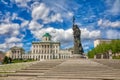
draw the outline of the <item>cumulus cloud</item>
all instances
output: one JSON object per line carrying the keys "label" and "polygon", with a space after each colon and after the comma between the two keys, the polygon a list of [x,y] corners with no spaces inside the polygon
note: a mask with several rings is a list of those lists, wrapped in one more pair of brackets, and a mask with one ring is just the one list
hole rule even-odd
{"label": "cumulus cloud", "polygon": [[120,0],[105,0],[106,5],[108,8],[107,10],[107,14],[115,15],[119,15],[120,13],[120,7],[119,3],[120,5]]}
{"label": "cumulus cloud", "polygon": [[48,23],[58,21],[58,22],[62,22],[63,21],[61,17],[61,14],[60,13],[56,13],[53,15],[54,14],[50,15],[51,11],[44,3],[41,3],[41,5],[40,3],[38,7],[38,5],[33,7],[32,14],[33,21],[34,20],[39,20],[39,19],[43,20],[43,23]]}
{"label": "cumulus cloud", "polygon": [[[64,43],[68,43],[69,45],[72,41],[73,43],[73,30],[71,28],[66,30],[62,29],[52,28],[54,27],[50,27],[46,28],[41,28],[41,29],[36,31],[32,31],[32,32],[37,39],[41,39],[43,34],[47,33],[47,32],[51,34],[53,39],[51,40],[55,41],[59,41],[63,44]],[[100,37],[101,36],[101,32],[98,30],[89,31],[87,28],[82,28],[81,31],[81,37],[83,40],[86,39],[95,39]]]}
{"label": "cumulus cloud", "polygon": [[120,27],[120,21],[110,22],[112,21],[100,19],[98,22],[98,25],[104,27],[111,27],[115,28]]}
{"label": "cumulus cloud", "polygon": [[48,9],[44,3],[41,3],[39,6],[35,7],[32,11],[32,15],[33,19],[38,20],[39,19],[43,19],[48,17],[50,11],[49,8]]}
{"label": "cumulus cloud", "polygon": [[[23,46],[22,39],[18,38],[17,37],[17,36],[21,36],[20,29],[20,25],[16,23],[6,23],[8,24],[3,23],[1,24],[0,25],[0,36],[3,36],[4,34],[4,36],[1,40],[5,41],[1,44],[0,45],[0,49],[3,51],[5,51],[14,46],[18,46],[22,47]],[[5,37],[5,35],[6,35],[6,36]]]}
{"label": "cumulus cloud", "polygon": [[21,27],[25,27],[28,26],[29,22],[30,21],[25,20],[21,23]]}
{"label": "cumulus cloud", "polygon": [[14,35],[18,35],[20,26],[18,25],[20,24],[12,23],[6,24],[2,23],[1,25],[0,23],[0,35],[6,34],[11,35],[9,34]]}
{"label": "cumulus cloud", "polygon": [[10,50],[8,49],[15,46],[22,47],[23,47],[23,43],[16,43],[18,44],[12,43],[4,43],[0,44],[0,50],[6,52],[4,51]]}
{"label": "cumulus cloud", "polygon": [[10,13],[11,14],[10,12],[6,12],[5,14],[1,13],[0,22],[5,23],[9,23],[11,19]]}
{"label": "cumulus cloud", "polygon": [[52,18],[50,20],[53,22],[58,21],[59,22],[63,22],[62,17],[61,19],[61,15],[62,14],[58,13],[56,14],[50,17]]}
{"label": "cumulus cloud", "polygon": [[[4,16],[2,13],[3,16],[1,18],[0,23],[1,21],[0,26],[0,36],[1,38],[2,36],[1,41],[5,41],[1,43],[3,44],[0,44],[0,49],[5,51],[14,46],[18,46],[22,47],[23,46],[22,39],[23,41],[23,37],[25,37],[25,35],[23,31],[26,25],[27,27],[28,23],[30,22],[20,17],[17,17],[19,16],[15,13],[12,14],[8,12],[6,12]],[[11,22],[14,20],[19,20],[22,22],[20,23],[15,23]],[[22,30],[22,34],[21,32]]]}
{"label": "cumulus cloud", "polygon": [[113,5],[112,9],[111,10],[112,13],[116,15],[120,13],[120,0],[116,0]]}
{"label": "cumulus cloud", "polygon": [[99,30],[94,30],[90,31],[86,28],[82,28],[84,29],[81,29],[81,35],[82,39],[94,39],[102,37],[101,36],[101,31]]}
{"label": "cumulus cloud", "polygon": [[10,1],[16,3],[18,7],[28,7],[28,2],[32,1],[30,0],[12,0]]}
{"label": "cumulus cloud", "polygon": [[112,39],[120,39],[120,31],[114,30],[109,30],[107,31],[106,32],[107,38]]}
{"label": "cumulus cloud", "polygon": [[41,28],[44,26],[38,23],[39,22],[32,20],[34,21],[31,21],[29,25],[29,29],[32,31],[36,31],[41,29]]}
{"label": "cumulus cloud", "polygon": [[6,38],[5,41],[7,43],[12,43],[21,42],[21,39],[20,39],[16,37],[9,37],[11,38]]}

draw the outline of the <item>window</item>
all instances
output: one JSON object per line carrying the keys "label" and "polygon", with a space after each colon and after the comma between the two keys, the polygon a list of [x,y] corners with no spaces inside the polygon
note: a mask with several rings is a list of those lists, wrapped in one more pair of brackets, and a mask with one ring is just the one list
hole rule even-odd
{"label": "window", "polygon": [[57,49],[56,52],[57,54]]}
{"label": "window", "polygon": [[46,55],[44,55],[44,59],[46,59]]}
{"label": "window", "polygon": [[35,48],[35,45],[33,45],[33,48]]}
{"label": "window", "polygon": [[43,55],[41,55],[41,59],[43,59]]}

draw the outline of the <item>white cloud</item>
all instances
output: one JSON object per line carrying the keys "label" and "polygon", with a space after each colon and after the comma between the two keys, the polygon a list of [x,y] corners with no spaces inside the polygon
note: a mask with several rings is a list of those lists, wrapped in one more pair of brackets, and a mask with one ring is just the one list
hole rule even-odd
{"label": "white cloud", "polygon": [[106,4],[106,5],[108,8],[107,12],[108,10],[107,14],[111,13],[109,14],[114,15],[119,15],[120,13],[120,0],[105,0]]}
{"label": "white cloud", "polygon": [[38,1],[34,2],[35,3],[31,4],[31,9],[35,9],[34,8],[39,6],[40,4],[40,2],[36,2]]}
{"label": "white cloud", "polygon": [[101,34],[100,30],[96,30],[90,31],[86,28],[82,28],[84,29],[81,29],[81,35],[82,39],[93,39],[100,38]]}
{"label": "white cloud", "polygon": [[72,12],[68,12],[68,16],[71,17],[73,17],[73,13]]}
{"label": "white cloud", "polygon": [[12,43],[21,42],[21,39],[20,39],[16,37],[9,37],[11,38],[6,38],[5,41],[7,43]]}
{"label": "white cloud", "polygon": [[29,22],[30,21],[25,20],[21,23],[21,27],[25,27],[28,26]]}
{"label": "white cloud", "polygon": [[[17,30],[18,32],[20,27],[19,24],[14,23],[12,24],[13,23],[6,24],[2,23],[1,25],[0,23],[0,33],[1,35],[6,34],[11,35],[9,34],[14,35],[16,35],[17,32],[18,34]],[[16,31],[16,32],[15,33],[15,31]]]}
{"label": "white cloud", "polygon": [[120,0],[115,0],[115,3],[114,1],[113,5],[111,9],[111,14],[112,12],[115,16],[116,15],[120,14]]}
{"label": "white cloud", "polygon": [[29,25],[29,29],[32,31],[36,31],[41,29],[41,28],[44,26],[38,23],[39,22],[32,20],[34,21],[31,21]]}
{"label": "white cloud", "polygon": [[98,22],[99,27],[100,26],[107,27],[114,27],[112,28],[120,27],[120,21],[110,22],[112,21],[100,19]]}
{"label": "white cloud", "polygon": [[49,8],[48,9],[44,3],[41,3],[41,4],[33,9],[32,14],[33,19],[38,20],[39,19],[43,19],[48,17],[50,11]]}
{"label": "white cloud", "polygon": [[17,18],[18,14],[14,13],[13,12],[11,20],[13,20]]}
{"label": "white cloud", "polygon": [[21,22],[21,27],[25,26],[25,23],[27,25],[29,21],[26,20],[21,17],[20,16],[19,18],[17,13],[12,13],[12,14],[9,12],[4,13],[6,14],[0,14],[2,15],[0,19],[0,21],[3,25],[3,23],[7,25],[8,24],[19,24],[17,23],[13,23],[12,21],[16,20],[20,20]]}
{"label": "white cloud", "polygon": [[20,47],[23,47],[23,43],[16,43],[18,44],[12,43],[4,43],[0,44],[0,50],[6,52],[4,51],[8,51],[11,47],[17,46]]}
{"label": "white cloud", "polygon": [[59,22],[63,22],[62,17],[61,19],[61,14],[58,13],[52,16],[51,17],[51,21],[53,22],[58,21]]}
{"label": "white cloud", "polygon": [[34,6],[32,12],[32,16],[33,20],[39,20],[39,19],[43,20],[43,23],[47,23],[59,21],[57,22],[63,22],[62,17],[60,13],[56,13],[53,15],[51,14],[50,16],[51,10],[43,3],[39,4],[39,7],[37,2],[37,6]]}
{"label": "white cloud", "polygon": [[107,38],[112,39],[120,39],[120,31],[114,30],[109,30],[107,31],[106,32]]}
{"label": "white cloud", "polygon": [[9,23],[11,18],[10,14],[12,13],[8,12],[4,13],[6,14],[0,14],[2,15],[0,19],[0,22],[5,23]]}
{"label": "white cloud", "polygon": [[15,36],[20,35],[20,34],[19,30],[16,30],[12,32],[11,36]]}
{"label": "white cloud", "polygon": [[28,7],[27,3],[31,1],[32,0],[15,0],[15,4],[16,2],[17,6],[22,7]]}
{"label": "white cloud", "polygon": [[[41,28],[41,29],[36,31],[32,31],[32,32],[37,39],[41,39],[43,34],[45,34],[47,32],[51,34],[53,39],[51,39],[55,41],[59,41],[63,44],[64,43],[68,43],[73,42],[73,30],[71,28],[66,30],[62,29],[58,29],[51,27],[47,27],[49,28]],[[89,31],[87,28],[82,28],[81,31],[81,38],[84,39],[95,39],[100,37],[101,36],[101,32],[98,30]]]}

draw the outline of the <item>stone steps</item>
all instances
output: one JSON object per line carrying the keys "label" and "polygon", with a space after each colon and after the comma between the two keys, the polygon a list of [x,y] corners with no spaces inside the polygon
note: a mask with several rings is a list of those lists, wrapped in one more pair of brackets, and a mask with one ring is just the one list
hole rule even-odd
{"label": "stone steps", "polygon": [[27,69],[22,69],[25,70],[48,70],[52,68],[25,68]]}
{"label": "stone steps", "polygon": [[[83,59],[73,59],[71,60],[60,61],[58,60],[59,61],[56,60],[40,62],[36,64],[34,64],[29,67],[25,69],[20,70],[15,73],[11,74],[8,74],[8,77],[14,77],[12,76],[22,77],[20,76],[25,77],[31,77],[31,76],[34,78],[30,80],[35,80],[63,80],[119,80],[120,78],[120,69],[115,69],[112,67],[107,66],[109,65],[105,65],[100,63],[89,60]],[[16,79],[14,80],[19,80],[17,79]]]}
{"label": "stone steps", "polygon": [[112,75],[106,76],[98,76],[100,75],[96,76],[87,75],[83,76],[84,75],[78,76],[72,75],[70,76],[38,76],[37,78],[41,80],[43,78],[46,80],[46,79],[50,80],[48,79],[56,79],[57,80],[62,79],[60,80],[68,79],[66,80],[72,79],[70,80],[76,79],[74,80],[78,79],[80,80],[83,79],[90,79],[94,80],[92,79],[99,80],[97,79],[104,80],[119,80],[120,78],[119,76],[110,76]]}
{"label": "stone steps", "polygon": [[20,73],[43,73],[48,70],[20,70],[15,72]]}
{"label": "stone steps", "polygon": [[[46,71],[48,71],[57,65],[59,65],[62,61],[55,62],[55,61],[43,61],[43,62],[38,62],[38,63],[32,65],[26,68],[18,71],[16,71],[16,73],[12,73],[7,75],[7,76],[9,76],[9,77],[11,76],[12,77],[12,76],[19,76],[20,77],[20,76],[24,76],[25,77],[25,76],[33,76],[36,77],[36,76],[42,76]],[[44,63],[43,63],[44,62]]]}
{"label": "stone steps", "polygon": [[36,77],[44,74],[42,73],[14,73],[10,74],[7,74],[7,76],[29,76],[32,77],[30,76]]}

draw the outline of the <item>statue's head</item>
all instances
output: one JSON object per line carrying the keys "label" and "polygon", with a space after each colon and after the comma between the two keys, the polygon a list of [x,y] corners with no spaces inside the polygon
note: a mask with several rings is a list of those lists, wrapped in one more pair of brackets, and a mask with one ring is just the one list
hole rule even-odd
{"label": "statue's head", "polygon": [[74,27],[77,28],[78,26],[79,25],[75,24]]}
{"label": "statue's head", "polygon": [[78,25],[76,23],[73,27],[74,29],[78,29]]}

